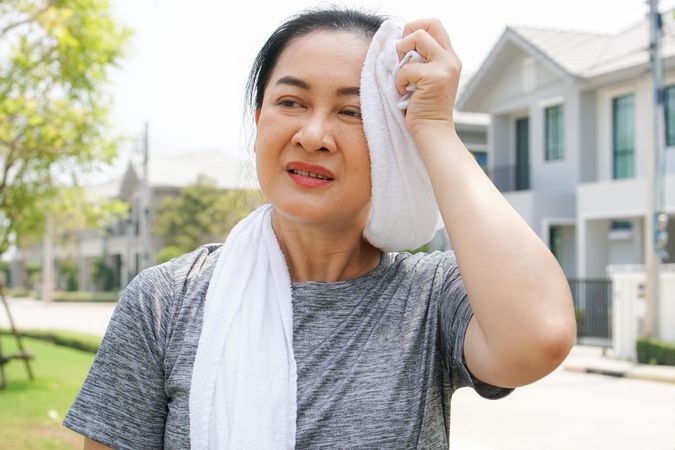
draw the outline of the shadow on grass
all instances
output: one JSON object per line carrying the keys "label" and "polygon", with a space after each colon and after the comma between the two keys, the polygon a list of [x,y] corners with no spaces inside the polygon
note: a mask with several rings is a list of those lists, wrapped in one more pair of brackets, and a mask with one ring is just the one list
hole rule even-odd
{"label": "shadow on grass", "polygon": [[[0,393],[0,449],[82,449],[82,439],[75,433],[62,426],[62,420],[80,388],[93,361],[94,354],[71,349],[28,338],[23,338],[24,347],[34,355],[31,365],[35,379],[29,382],[23,361],[13,361],[6,365],[7,389]],[[3,353],[10,354],[18,351],[13,336],[1,335]]]}

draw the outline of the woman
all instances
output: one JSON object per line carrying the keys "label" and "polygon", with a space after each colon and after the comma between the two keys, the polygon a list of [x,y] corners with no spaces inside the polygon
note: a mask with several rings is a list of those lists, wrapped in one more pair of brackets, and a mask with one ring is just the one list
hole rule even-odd
{"label": "woman", "polygon": [[[397,48],[400,57],[416,49],[428,62],[403,66],[395,81],[402,96],[411,82],[416,86],[406,112],[406,125],[427,168],[442,217],[456,253],[410,254],[384,253],[362,238],[370,207],[370,179],[368,150],[360,117],[359,78],[370,40],[384,19],[380,17],[347,10],[308,11],[288,21],[275,32],[256,59],[249,84],[257,129],[255,148],[260,186],[272,206],[272,227],[288,266],[293,296],[293,343],[297,365],[297,448],[448,448],[451,392],[468,385],[486,398],[499,398],[552,372],[563,360],[575,341],[575,321],[567,281],[551,253],[491,184],[457,136],[452,115],[461,65],[441,24],[436,19],[408,22]],[[208,245],[166,264],[146,270],[124,291],[91,371],[64,424],[87,437],[84,448],[188,448],[191,442],[188,403],[192,367],[199,340],[204,301],[220,245]]]}

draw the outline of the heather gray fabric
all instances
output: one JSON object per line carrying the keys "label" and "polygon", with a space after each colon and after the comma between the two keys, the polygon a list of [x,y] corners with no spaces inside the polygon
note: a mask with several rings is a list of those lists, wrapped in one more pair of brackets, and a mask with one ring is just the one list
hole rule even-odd
{"label": "heather gray fabric", "polygon": [[[329,448],[448,449],[451,392],[468,385],[487,398],[500,398],[512,391],[473,381],[463,363],[462,353],[464,333],[472,312],[452,253],[384,254],[378,267],[362,277],[350,281],[293,283],[294,348],[298,372],[298,407],[296,448]],[[202,323],[203,309],[210,276],[220,253],[220,245],[212,244],[139,274],[123,292],[88,377],[63,423],[77,432],[117,449],[189,449],[189,424],[188,399],[192,369]]]}

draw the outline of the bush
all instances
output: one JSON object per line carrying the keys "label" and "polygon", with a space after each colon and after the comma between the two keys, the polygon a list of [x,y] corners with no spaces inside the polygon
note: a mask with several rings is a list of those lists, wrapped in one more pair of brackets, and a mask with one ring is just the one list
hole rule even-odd
{"label": "bush", "polygon": [[5,295],[11,297],[26,297],[37,298],[37,294],[35,291],[23,288],[5,288],[4,291]]}
{"label": "bush", "polygon": [[57,263],[57,265],[60,275],[65,278],[66,284],[66,291],[73,292],[79,290],[79,279],[78,281],[79,268],[78,264],[74,261],[68,260],[62,260]]}
{"label": "bush", "polygon": [[119,291],[96,292],[80,291],[71,292],[55,291],[51,299],[55,302],[86,302],[105,303],[116,302],[119,296]]}
{"label": "bush", "polygon": [[180,256],[186,252],[179,248],[175,246],[166,246],[159,251],[156,256],[157,263],[163,263],[168,261],[179,256]]}
{"label": "bush", "polygon": [[671,365],[675,366],[675,343],[666,342],[651,338],[639,338],[637,342],[637,355],[639,363],[658,365]]}
{"label": "bush", "polygon": [[92,280],[99,291],[110,291],[113,287],[114,276],[112,268],[108,266],[105,258],[102,257],[94,259],[92,267]]}
{"label": "bush", "polygon": [[[95,335],[70,331],[56,330],[23,330],[19,332],[19,336],[36,339],[52,343],[56,345],[63,346],[91,353],[96,353],[100,345],[102,338]],[[11,330],[5,329],[0,329],[0,334],[11,335]]]}

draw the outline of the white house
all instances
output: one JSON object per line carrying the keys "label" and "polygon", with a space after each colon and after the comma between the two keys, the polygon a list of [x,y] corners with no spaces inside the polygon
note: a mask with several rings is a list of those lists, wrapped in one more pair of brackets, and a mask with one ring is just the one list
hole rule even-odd
{"label": "white house", "polygon": [[[458,99],[458,110],[490,114],[488,145],[491,156],[487,166],[492,179],[508,200],[555,253],[569,278],[606,278],[608,264],[642,264],[644,259],[645,221],[647,198],[647,156],[652,144],[652,86],[648,52],[649,25],[646,19],[612,35],[533,28],[506,28],[478,71],[465,86]],[[672,12],[663,15],[664,23],[663,55],[666,69],[666,143],[665,211],[669,216],[669,263],[675,260],[675,27]]]}

